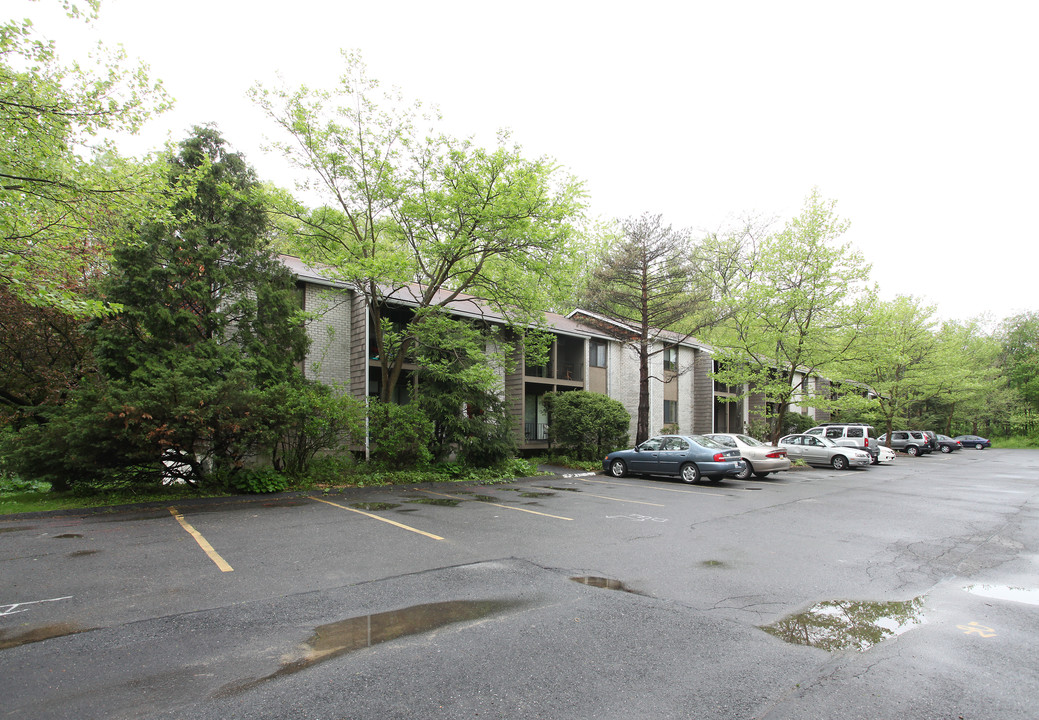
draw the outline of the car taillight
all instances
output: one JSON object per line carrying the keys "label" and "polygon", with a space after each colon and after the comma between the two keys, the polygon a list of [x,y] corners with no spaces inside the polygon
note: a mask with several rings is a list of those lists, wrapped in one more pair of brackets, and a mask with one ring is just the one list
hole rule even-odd
{"label": "car taillight", "polygon": [[867,437],[865,439],[865,446],[867,449],[870,445],[870,439],[871,438]]}
{"label": "car taillight", "polygon": [[728,459],[732,459],[726,457],[725,453],[716,453],[713,458],[714,462],[723,462]]}
{"label": "car taillight", "polygon": [[767,454],[766,457],[772,459],[784,458],[788,455],[784,449],[779,451],[773,452]]}

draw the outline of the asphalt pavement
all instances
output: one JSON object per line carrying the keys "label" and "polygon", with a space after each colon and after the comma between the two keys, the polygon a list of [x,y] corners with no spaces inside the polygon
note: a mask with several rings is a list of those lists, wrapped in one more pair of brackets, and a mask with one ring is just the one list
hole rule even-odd
{"label": "asphalt pavement", "polygon": [[566,472],[497,486],[449,485],[361,489],[130,508],[115,513],[62,513],[0,519],[0,718],[653,718],[1032,719],[1039,694],[1039,522],[1039,451],[966,450],[858,470],[786,472],[764,480],[686,485],[674,480]]}

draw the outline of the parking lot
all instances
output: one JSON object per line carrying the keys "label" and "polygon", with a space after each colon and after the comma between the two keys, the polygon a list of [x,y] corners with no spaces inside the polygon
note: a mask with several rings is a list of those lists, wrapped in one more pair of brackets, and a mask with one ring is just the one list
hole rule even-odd
{"label": "parking lot", "polygon": [[461,717],[624,718],[1034,718],[1039,682],[1039,481],[1039,451],[965,450],[948,455],[896,459],[891,465],[850,471],[798,470],[755,481],[686,485],[674,480],[561,474],[493,486],[394,487],[198,502],[109,513],[0,518],[0,716],[30,718],[370,718]]}

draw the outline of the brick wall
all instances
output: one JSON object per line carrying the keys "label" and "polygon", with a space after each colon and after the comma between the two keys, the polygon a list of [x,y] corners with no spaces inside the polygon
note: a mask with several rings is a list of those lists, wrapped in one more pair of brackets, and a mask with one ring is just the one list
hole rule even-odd
{"label": "brick wall", "polygon": [[350,380],[350,353],[352,344],[351,329],[351,294],[346,291],[307,283],[304,287],[304,309],[314,317],[308,323],[308,333],[312,341],[310,349],[304,361],[304,374],[309,379],[319,381],[328,385],[346,387]]}

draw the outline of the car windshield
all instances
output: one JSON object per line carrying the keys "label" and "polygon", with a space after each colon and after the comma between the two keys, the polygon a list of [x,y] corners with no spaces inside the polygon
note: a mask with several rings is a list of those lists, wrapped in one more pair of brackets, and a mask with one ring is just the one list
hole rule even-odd
{"label": "car windshield", "polygon": [[838,445],[832,440],[828,438],[824,437],[816,437],[822,444],[828,447],[838,447]]}
{"label": "car windshield", "polygon": [[758,440],[752,437],[745,435],[739,434],[741,435],[736,435],[737,439],[744,444],[753,447],[758,447],[765,446],[765,444]]}
{"label": "car windshield", "polygon": [[698,435],[693,435],[689,438],[701,446],[706,448],[717,449],[727,449],[724,445],[714,440],[704,436]]}

